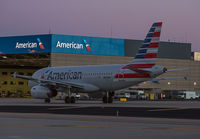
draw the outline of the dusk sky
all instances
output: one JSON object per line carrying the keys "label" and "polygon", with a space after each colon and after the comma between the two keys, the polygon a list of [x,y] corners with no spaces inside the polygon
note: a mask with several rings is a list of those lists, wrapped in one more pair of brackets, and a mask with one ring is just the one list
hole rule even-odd
{"label": "dusk sky", "polygon": [[0,0],[0,36],[15,36],[22,35],[43,34],[47,34],[50,32],[54,34],[79,35],[88,36],[107,37],[129,39],[136,39],[143,40],[153,22],[158,21],[163,21],[163,27],[161,35],[161,41],[182,42],[187,42],[192,43],[192,51],[200,51],[200,0]]}

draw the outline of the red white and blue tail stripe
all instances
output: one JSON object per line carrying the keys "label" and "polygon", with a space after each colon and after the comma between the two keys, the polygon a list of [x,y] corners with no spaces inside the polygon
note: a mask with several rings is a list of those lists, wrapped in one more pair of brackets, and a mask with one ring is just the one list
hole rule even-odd
{"label": "red white and blue tail stripe", "polygon": [[129,64],[122,68],[125,69],[134,69],[134,71],[139,68],[140,69],[148,68],[152,68],[155,64],[155,60],[157,56],[159,44],[160,36],[161,32],[162,22],[157,22],[153,24],[148,33],[146,36],[145,40],[144,40],[142,45],[139,49],[134,59]]}

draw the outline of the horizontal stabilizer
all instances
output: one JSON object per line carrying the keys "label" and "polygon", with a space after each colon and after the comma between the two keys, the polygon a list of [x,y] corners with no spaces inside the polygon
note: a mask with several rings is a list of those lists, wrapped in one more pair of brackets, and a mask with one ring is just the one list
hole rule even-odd
{"label": "horizontal stabilizer", "polygon": [[175,69],[167,69],[167,71],[179,71],[190,70],[190,68],[179,68]]}
{"label": "horizontal stabilizer", "polygon": [[173,77],[159,78],[155,78],[151,80],[149,80],[149,82],[158,83],[159,85],[160,81],[165,80],[179,79],[182,79],[187,80],[187,76],[175,76],[177,77]]}

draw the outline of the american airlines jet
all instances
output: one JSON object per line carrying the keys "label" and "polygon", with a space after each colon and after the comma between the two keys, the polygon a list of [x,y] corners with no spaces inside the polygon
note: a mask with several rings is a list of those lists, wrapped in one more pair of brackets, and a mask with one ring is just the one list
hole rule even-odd
{"label": "american airlines jet", "polygon": [[139,49],[135,57],[131,62],[127,64],[107,65],[99,65],[77,66],[48,67],[41,69],[37,71],[31,76],[26,76],[13,74],[13,77],[25,79],[29,80],[28,84],[31,89],[31,94],[33,98],[45,99],[45,102],[49,103],[51,98],[57,95],[58,90],[62,90],[69,95],[65,99],[65,103],[75,103],[75,97],[71,95],[71,92],[85,92],[89,93],[96,92],[105,92],[105,96],[103,98],[103,103],[112,103],[113,99],[114,91],[117,90],[130,87],[146,81],[151,81],[157,83],[161,80],[173,79],[178,78],[184,78],[180,77],[156,78],[156,77],[166,72],[168,70],[162,66],[155,65],[155,61],[157,56],[159,44],[162,22],[157,22],[152,25],[142,45]]}

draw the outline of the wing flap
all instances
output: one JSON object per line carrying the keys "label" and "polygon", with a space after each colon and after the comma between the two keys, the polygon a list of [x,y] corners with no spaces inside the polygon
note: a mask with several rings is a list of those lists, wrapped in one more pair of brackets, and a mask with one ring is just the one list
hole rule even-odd
{"label": "wing flap", "polygon": [[80,84],[71,82],[55,81],[42,79],[38,79],[34,78],[31,76],[17,75],[15,72],[12,76],[12,77],[17,78],[19,78],[33,81],[40,84],[48,86],[52,86],[52,85],[54,86],[67,88],[68,87],[73,87],[81,89],[85,88],[84,87],[84,86]]}

